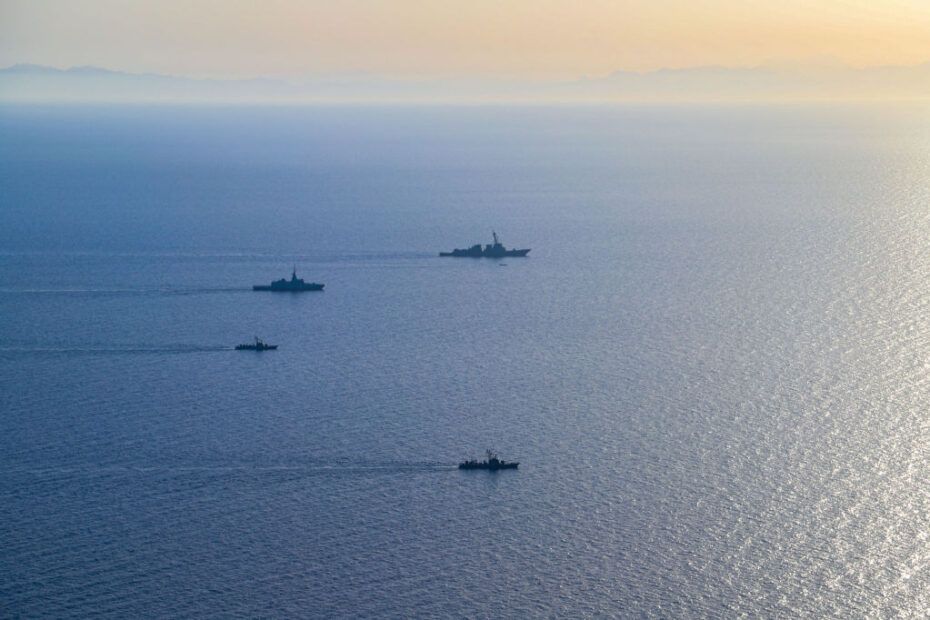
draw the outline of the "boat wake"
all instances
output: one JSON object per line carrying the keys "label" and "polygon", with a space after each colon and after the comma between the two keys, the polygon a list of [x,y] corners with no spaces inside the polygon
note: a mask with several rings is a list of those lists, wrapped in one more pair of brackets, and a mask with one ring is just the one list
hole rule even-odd
{"label": "boat wake", "polygon": [[26,354],[45,355],[122,355],[145,354],[178,354],[201,353],[234,350],[232,346],[171,345],[156,346],[135,345],[109,345],[105,346],[42,347],[32,347],[0,346],[0,354],[13,354],[22,355]]}
{"label": "boat wake", "polygon": [[353,472],[362,473],[387,473],[429,471],[441,471],[453,469],[457,466],[452,463],[433,461],[352,461],[347,460],[343,461],[311,463],[306,466],[308,471],[315,472],[349,473]]}
{"label": "boat wake", "polygon": [[95,288],[30,289],[18,289],[0,288],[0,295],[69,296],[103,297],[174,296],[199,295],[225,293],[240,293],[252,290],[246,287],[217,287],[213,288],[205,287],[197,287],[195,288],[129,288],[123,289],[115,288],[111,289]]}
{"label": "boat wake", "polygon": [[85,467],[13,468],[2,471],[7,476],[25,476],[44,479],[75,479],[105,477],[118,477],[155,476],[188,477],[208,476],[212,477],[265,475],[274,477],[279,476],[289,479],[307,476],[359,476],[449,472],[456,470],[454,464],[438,462],[368,462],[370,463],[318,464],[208,464],[203,465],[187,464],[168,465],[149,463],[115,465],[104,467]]}

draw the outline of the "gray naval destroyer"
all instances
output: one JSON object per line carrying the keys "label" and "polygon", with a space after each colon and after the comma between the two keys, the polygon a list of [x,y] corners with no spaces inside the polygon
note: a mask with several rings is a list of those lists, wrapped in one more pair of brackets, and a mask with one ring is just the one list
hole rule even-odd
{"label": "gray naval destroyer", "polygon": [[290,280],[282,279],[274,281],[269,285],[253,285],[253,291],[293,292],[316,291],[322,291],[325,285],[312,282],[308,283],[296,276],[296,266],[295,266]]}
{"label": "gray naval destroyer", "polygon": [[494,471],[502,469],[517,469],[520,462],[508,462],[502,460],[489,449],[486,452],[487,460],[483,461],[471,460],[466,460],[458,465],[458,469],[475,469],[490,470]]}
{"label": "gray naval destroyer", "polygon": [[450,252],[439,252],[440,257],[483,257],[492,258],[515,257],[524,257],[529,253],[530,249],[518,249],[508,250],[499,241],[496,232],[492,232],[493,238],[493,244],[487,244],[482,248],[481,244],[476,244],[469,248],[465,249],[455,249]]}

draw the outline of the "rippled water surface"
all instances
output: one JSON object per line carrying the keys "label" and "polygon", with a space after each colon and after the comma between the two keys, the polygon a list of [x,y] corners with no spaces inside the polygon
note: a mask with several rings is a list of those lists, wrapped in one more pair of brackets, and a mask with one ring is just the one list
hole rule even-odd
{"label": "rippled water surface", "polygon": [[[930,611],[930,129],[927,106],[884,107],[188,108],[0,108],[0,615],[7,617],[536,617],[926,616]],[[527,259],[440,259],[437,252],[488,240],[493,228],[508,246],[533,248]],[[327,284],[325,292],[291,295],[251,292],[250,285],[286,276],[295,265],[300,276]],[[488,447],[522,463],[518,472],[457,471],[456,463]],[[281,347],[261,354],[231,350],[255,334]]]}

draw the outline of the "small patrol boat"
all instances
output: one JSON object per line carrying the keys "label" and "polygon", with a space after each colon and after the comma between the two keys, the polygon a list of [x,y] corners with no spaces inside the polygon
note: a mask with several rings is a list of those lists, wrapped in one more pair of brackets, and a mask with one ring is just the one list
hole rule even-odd
{"label": "small patrol boat", "polygon": [[273,345],[267,344],[263,341],[257,337],[254,337],[255,343],[253,344],[241,344],[236,346],[234,350],[250,350],[255,351],[276,350],[278,347],[278,345]]}
{"label": "small patrol boat", "polygon": [[487,460],[483,461],[471,460],[466,460],[458,465],[458,469],[480,469],[489,470],[512,469],[517,469],[520,462],[508,462],[502,460],[489,449],[486,452]]}

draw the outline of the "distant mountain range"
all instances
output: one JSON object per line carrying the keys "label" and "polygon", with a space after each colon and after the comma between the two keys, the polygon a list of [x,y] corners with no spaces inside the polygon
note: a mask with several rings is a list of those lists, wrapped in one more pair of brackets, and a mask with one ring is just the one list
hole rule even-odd
{"label": "distant mountain range", "polygon": [[400,102],[561,101],[736,101],[861,99],[865,100],[930,99],[930,62],[914,66],[852,68],[828,58],[796,62],[771,62],[752,68],[707,67],[667,69],[643,73],[619,71],[605,77],[563,81],[529,81],[486,78],[454,78],[427,80],[392,79],[370,73],[320,74],[234,80],[200,79],[166,75],[129,73],[88,66],[63,69],[31,64],[20,64],[0,69],[0,102],[201,102],[230,103],[395,101]]}

